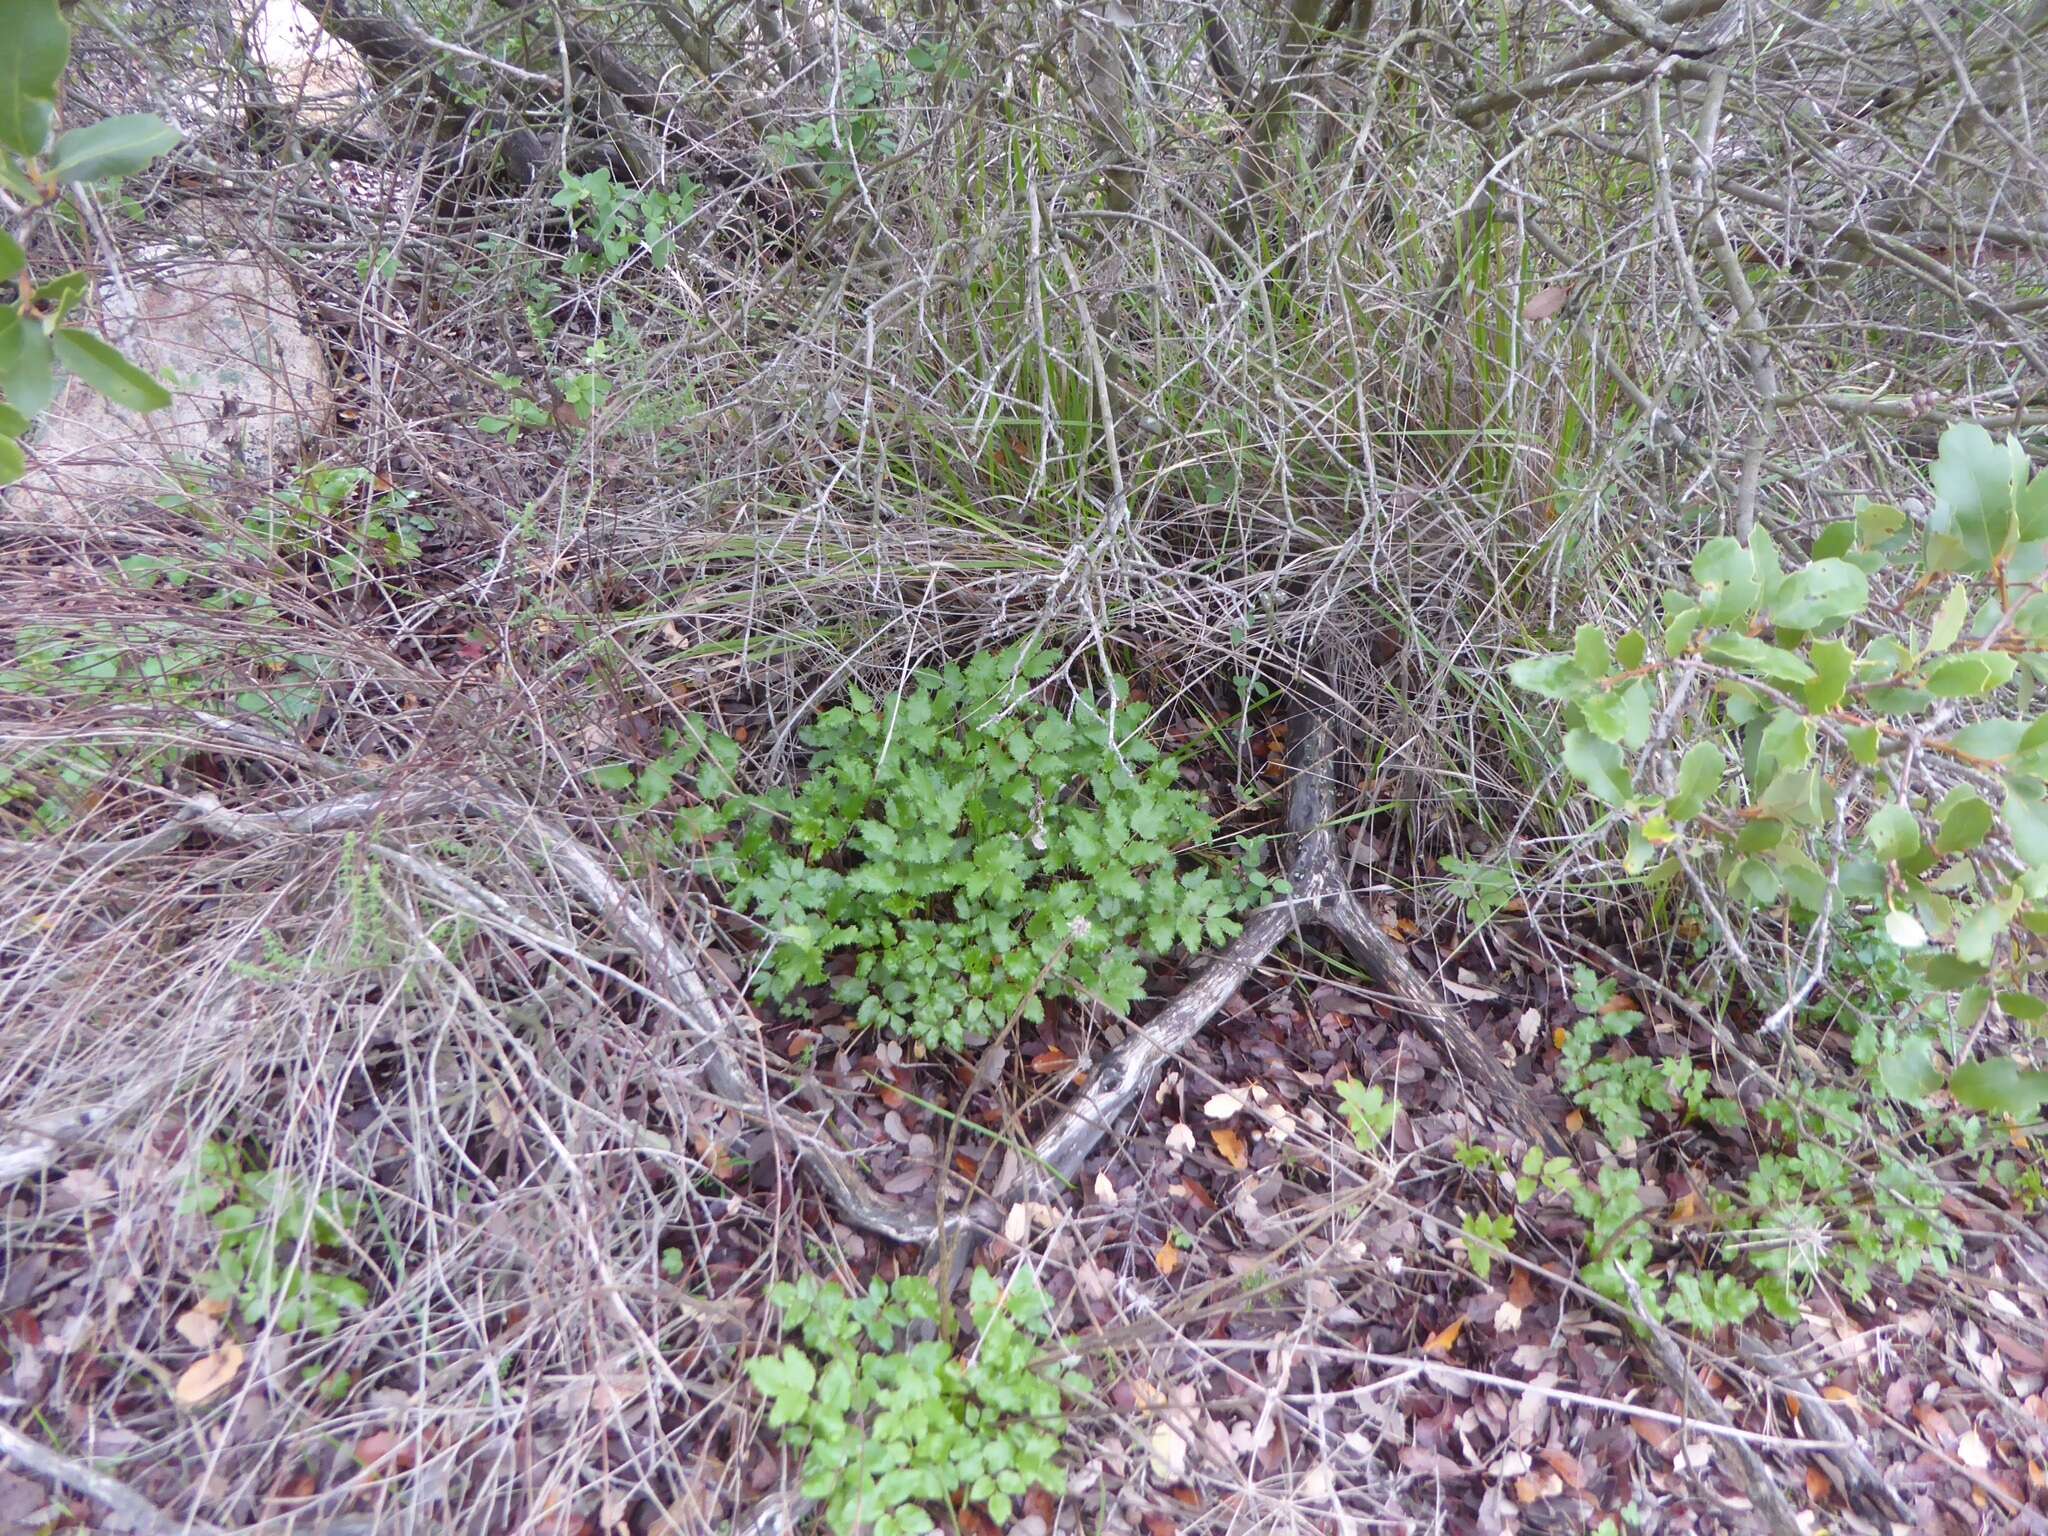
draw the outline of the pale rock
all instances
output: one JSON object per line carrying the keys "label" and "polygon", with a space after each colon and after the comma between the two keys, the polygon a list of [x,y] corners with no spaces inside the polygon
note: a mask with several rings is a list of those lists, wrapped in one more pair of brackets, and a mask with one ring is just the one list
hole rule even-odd
{"label": "pale rock", "polygon": [[27,474],[1,495],[7,515],[71,525],[102,521],[113,507],[179,490],[178,462],[193,462],[267,478],[294,467],[332,418],[333,399],[326,356],[302,323],[298,297],[284,275],[251,259],[179,256],[146,275],[101,286],[96,315],[85,317],[135,365],[166,382],[175,396],[172,406],[142,416],[112,406],[75,375],[60,378],[58,397],[33,425]]}

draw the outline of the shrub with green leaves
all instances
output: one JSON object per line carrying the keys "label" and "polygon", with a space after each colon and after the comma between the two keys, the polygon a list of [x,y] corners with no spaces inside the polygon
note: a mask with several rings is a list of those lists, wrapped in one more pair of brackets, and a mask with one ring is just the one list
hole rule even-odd
{"label": "shrub with green leaves", "polygon": [[254,1169],[242,1152],[230,1143],[210,1139],[199,1149],[197,1177],[184,1204],[185,1210],[207,1215],[219,1241],[216,1263],[198,1278],[209,1299],[235,1306],[246,1324],[269,1323],[283,1334],[304,1328],[323,1336],[333,1333],[345,1313],[365,1307],[369,1293],[360,1282],[317,1264],[316,1249],[340,1246],[357,1214],[357,1201],[314,1197],[300,1180],[279,1169]]}
{"label": "shrub with green leaves", "polygon": [[1065,1395],[1087,1390],[1085,1378],[1058,1375],[1042,1355],[1051,1334],[1046,1297],[1027,1271],[1004,1285],[979,1268],[970,1281],[970,1312],[977,1338],[963,1350],[936,1336],[913,1342],[913,1333],[936,1331],[942,1322],[938,1289],[924,1276],[906,1276],[851,1298],[836,1284],[809,1277],[772,1287],[769,1298],[791,1343],[747,1362],[748,1378],[769,1402],[768,1425],[803,1454],[802,1493],[824,1503],[828,1524],[837,1535],[910,1536],[936,1528],[929,1506],[950,1506],[958,1497],[984,1504],[998,1524],[1008,1524],[1016,1502],[1033,1487],[1063,1493],[1066,1475],[1057,1462],[1066,1429]]}
{"label": "shrub with green leaves", "polygon": [[1051,657],[1014,648],[918,675],[908,692],[879,704],[860,692],[820,716],[803,737],[814,753],[801,788],[730,800],[686,817],[678,833],[699,836],[726,819],[741,822],[730,842],[715,845],[704,866],[773,939],[761,990],[779,1003],[825,982],[863,1024],[886,1026],[925,1044],[955,1048],[1019,1019],[1041,1020],[1046,997],[1085,996],[1122,1013],[1142,995],[1146,962],[1180,944],[1192,950],[1235,936],[1241,911],[1269,882],[1227,863],[1189,868],[1182,856],[1211,842],[1215,825],[1169,759],[1139,733],[1148,713],[1115,678],[1102,698],[1082,693],[1060,714],[1032,691],[1054,666]]}
{"label": "shrub with green leaves", "polygon": [[[1570,653],[1526,658],[1511,669],[1515,683],[1564,705],[1563,764],[1627,829],[1626,870],[1652,880],[1672,878],[1684,858],[1715,869],[1733,902],[1807,923],[1867,913],[1902,951],[1923,983],[1954,998],[1954,1035],[1898,1042],[1923,1063],[1997,1012],[2026,1025],[2043,1019],[2037,939],[2048,932],[2048,717],[2029,714],[2039,683],[2048,682],[2048,471],[2035,473],[2021,444],[1961,423],[1943,433],[1923,527],[1898,506],[1864,501],[1817,537],[1807,560],[1788,566],[1766,532],[1709,540],[1693,562],[1691,586],[1664,593],[1661,634],[1580,628]],[[2048,1074],[2006,1057],[1955,1064],[1947,1086],[1965,1106],[2030,1118],[2048,1098]],[[1925,1078],[1922,1094],[1940,1083],[1939,1072],[1893,1072],[1891,1084]]]}
{"label": "shrub with green leaves", "polygon": [[13,285],[12,299],[0,299],[0,486],[21,478],[27,463],[19,440],[56,395],[59,368],[73,373],[118,406],[141,412],[170,405],[171,393],[90,330],[64,322],[90,287],[82,270],[40,279],[29,268],[29,231],[36,221],[61,205],[69,187],[107,182],[138,172],[180,142],[179,132],[151,113],[123,115],[68,129],[52,138],[59,84],[70,57],[70,29],[55,0],[8,0],[0,6],[0,32],[6,38],[0,70],[0,183],[14,216],[0,230],[0,286]]}

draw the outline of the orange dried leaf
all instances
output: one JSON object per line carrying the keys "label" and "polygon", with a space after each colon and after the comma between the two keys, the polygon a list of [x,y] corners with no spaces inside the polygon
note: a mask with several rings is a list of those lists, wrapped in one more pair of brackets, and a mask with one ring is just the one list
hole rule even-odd
{"label": "orange dried leaf", "polygon": [[1050,1075],[1066,1070],[1074,1065],[1075,1059],[1055,1044],[1032,1057],[1029,1064],[1032,1071],[1041,1075]]}
{"label": "orange dried leaf", "polygon": [[1249,1159],[1247,1146],[1244,1137],[1234,1130],[1226,1127],[1217,1127],[1210,1131],[1212,1142],[1234,1169],[1242,1171],[1248,1167]]}
{"label": "orange dried leaf", "polygon": [[192,1407],[201,1404],[229,1385],[237,1376],[245,1359],[244,1349],[233,1340],[228,1340],[218,1349],[189,1366],[178,1378],[173,1387],[173,1399],[182,1406]]}
{"label": "orange dried leaf", "polygon": [[1180,1250],[1169,1240],[1161,1245],[1155,1255],[1155,1266],[1161,1276],[1171,1276],[1179,1267],[1181,1260]]}
{"label": "orange dried leaf", "polygon": [[1424,1354],[1448,1354],[1461,1335],[1465,1325],[1465,1318],[1460,1316],[1433,1335],[1423,1344]]}

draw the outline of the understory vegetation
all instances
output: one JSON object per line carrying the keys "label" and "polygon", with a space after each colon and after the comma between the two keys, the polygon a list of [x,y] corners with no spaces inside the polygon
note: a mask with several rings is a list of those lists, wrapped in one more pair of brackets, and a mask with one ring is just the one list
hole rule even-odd
{"label": "understory vegetation", "polygon": [[[1609,0],[947,6],[0,0],[0,581],[0,1531],[465,1532],[576,1536],[1349,1532],[1999,1531],[2048,1527],[2048,344],[2048,0]],[[229,325],[213,282],[253,267],[276,284]],[[147,457],[72,432],[111,405]]]}

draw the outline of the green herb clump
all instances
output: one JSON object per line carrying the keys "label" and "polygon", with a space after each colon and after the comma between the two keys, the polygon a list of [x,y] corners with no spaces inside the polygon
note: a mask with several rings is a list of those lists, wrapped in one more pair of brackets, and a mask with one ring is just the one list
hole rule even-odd
{"label": "green herb clump", "polygon": [[1103,700],[1081,693],[1062,714],[1031,691],[1052,670],[1052,657],[1013,648],[916,675],[912,689],[880,704],[854,689],[847,705],[825,711],[803,736],[814,752],[803,786],[734,804],[724,815],[743,824],[706,862],[740,909],[757,917],[774,940],[760,989],[778,1003],[826,981],[863,1024],[884,1026],[926,1044],[957,1048],[1018,1018],[1040,1021],[1046,997],[1088,996],[1121,1013],[1142,994],[1145,962],[1180,944],[1192,950],[1236,934],[1236,916],[1269,882],[1235,867],[1184,868],[1183,853],[1210,843],[1215,823],[1158,748],[1138,733],[1149,712],[1114,678]]}
{"label": "green herb clump", "polygon": [[828,1524],[840,1536],[867,1528],[875,1536],[912,1536],[935,1528],[926,1505],[950,1505],[959,1496],[985,1505],[998,1524],[1008,1524],[1017,1499],[1034,1486],[1061,1494],[1066,1474],[1056,1461],[1066,1429],[1064,1394],[1088,1386],[1078,1375],[1059,1380],[1041,1361],[1041,1345],[1051,1336],[1046,1297],[1027,1272],[1003,1285],[979,1268],[970,1283],[970,1312],[978,1338],[963,1354],[939,1337],[913,1343],[908,1336],[919,1323],[936,1329],[942,1319],[938,1290],[926,1277],[906,1276],[851,1298],[838,1285],[809,1277],[772,1287],[768,1299],[781,1313],[782,1330],[801,1340],[747,1362],[749,1380],[769,1401],[769,1425],[803,1453],[802,1493],[824,1502]]}

